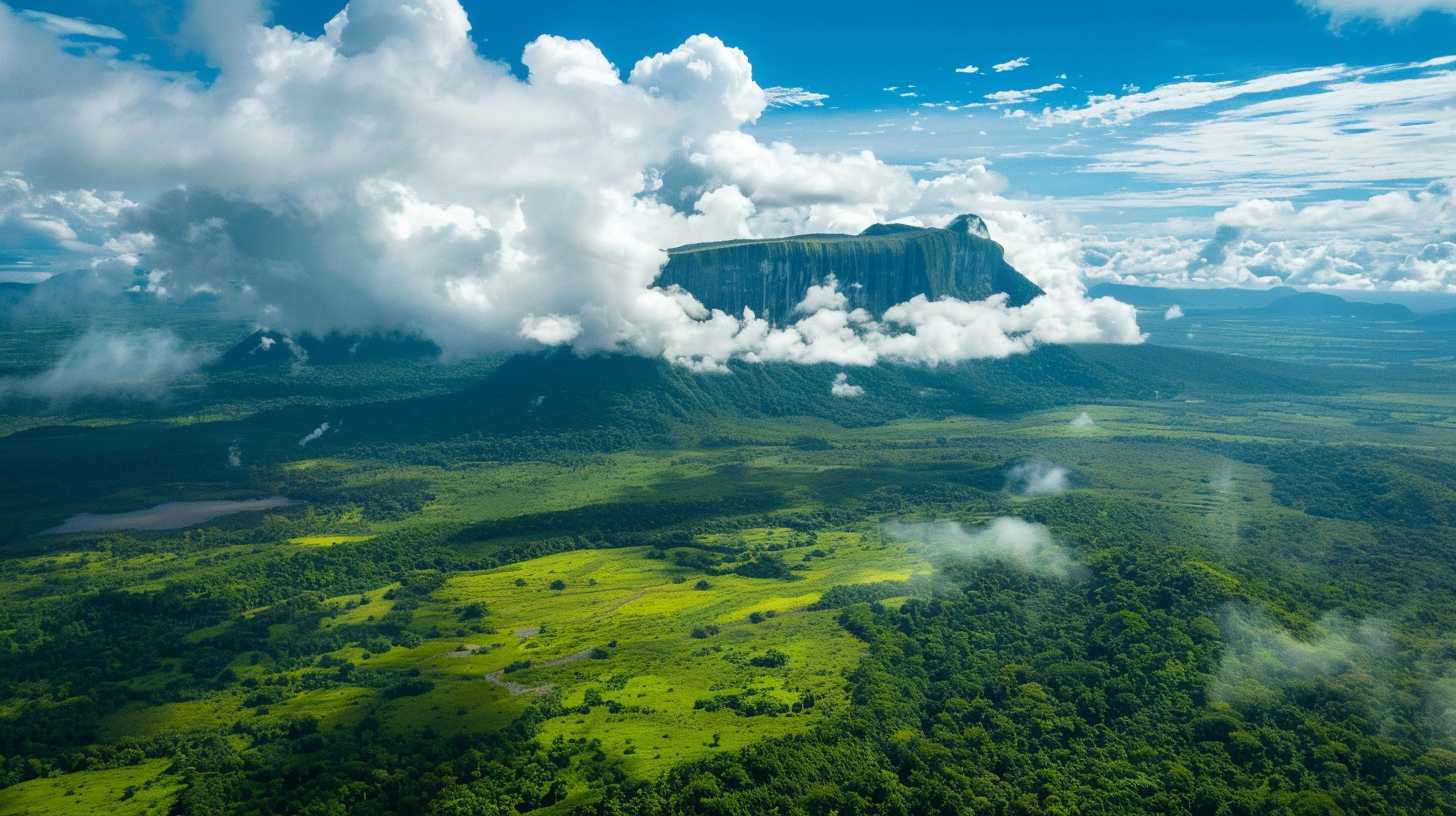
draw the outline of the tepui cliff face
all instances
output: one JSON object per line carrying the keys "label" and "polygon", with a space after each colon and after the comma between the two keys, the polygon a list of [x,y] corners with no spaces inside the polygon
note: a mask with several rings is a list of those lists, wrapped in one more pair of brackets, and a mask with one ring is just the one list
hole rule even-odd
{"label": "tepui cliff face", "polygon": [[975,215],[961,215],[944,228],[924,228],[895,224],[875,224],[858,235],[814,234],[775,239],[749,239],[690,245],[669,250],[669,260],[656,282],[660,286],[679,285],[706,305],[738,316],[746,306],[775,325],[786,325],[797,319],[794,310],[811,285],[822,284],[833,274],[852,308],[863,308],[878,317],[888,308],[922,293],[932,300],[947,296],[965,300],[979,300],[1004,291],[1011,305],[1023,305],[1043,292],[1004,260],[1004,249],[990,238],[984,222]]}

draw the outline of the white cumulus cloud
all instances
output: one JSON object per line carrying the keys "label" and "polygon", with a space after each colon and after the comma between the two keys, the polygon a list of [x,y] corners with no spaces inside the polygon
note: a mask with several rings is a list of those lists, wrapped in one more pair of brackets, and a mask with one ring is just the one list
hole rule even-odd
{"label": "white cumulus cloud", "polygon": [[836,376],[831,385],[831,394],[836,397],[843,398],[856,398],[864,395],[865,391],[863,387],[852,384],[848,381],[848,375],[844,372],[840,372]]}
{"label": "white cumulus cloud", "polygon": [[[635,63],[625,75],[589,41],[542,35],[524,48],[525,80],[474,50],[471,21],[456,0],[352,0],[315,37],[270,24],[260,3],[197,0],[182,33],[217,73],[207,79],[72,50],[59,35],[0,5],[0,114],[27,127],[0,130],[0,167],[13,168],[29,202],[70,196],[66,207],[15,206],[6,222],[105,269],[146,270],[144,291],[163,297],[210,290],[231,308],[271,328],[294,332],[398,330],[426,335],[451,353],[557,345],[655,355],[698,368],[719,369],[730,359],[863,365],[886,359],[929,364],[1018,353],[1040,342],[1140,341],[1133,311],[1110,300],[1087,302],[1082,291],[1074,241],[1051,240],[1046,222],[1016,210],[984,185],[986,173],[959,170],[923,180],[866,152],[806,153],[785,142],[762,142],[746,131],[772,103],[810,103],[807,90],[759,87],[745,53],[703,33]],[[1011,259],[1050,294],[1016,310],[1005,303],[911,300],[879,316],[845,311],[828,301],[794,325],[774,328],[752,314],[730,315],[706,309],[687,293],[654,286],[669,246],[704,240],[860,229],[883,219],[942,224],[967,201],[998,205],[986,218]],[[103,205],[89,221],[77,213],[93,199]]]}
{"label": "white cumulus cloud", "polygon": [[1441,179],[1412,190],[1399,190],[1360,197],[1331,199],[1302,204],[1283,198],[1249,197],[1215,212],[1211,218],[1178,222],[1174,234],[1107,239],[1084,236],[1080,245],[1091,278],[1172,286],[1253,286],[1296,285],[1314,288],[1385,289],[1404,291],[1456,292],[1456,262],[1452,259],[1450,235],[1456,234],[1456,180]]}
{"label": "white cumulus cloud", "polygon": [[1025,496],[1057,495],[1065,492],[1071,486],[1071,472],[1065,467],[1040,458],[1015,464],[1007,472],[1007,485],[1012,491]]}
{"label": "white cumulus cloud", "polygon": [[1020,104],[1035,101],[1040,95],[1061,90],[1064,86],[1060,83],[1052,83],[1034,88],[1013,90],[1004,90],[985,94],[984,98],[995,104]]}
{"label": "white cumulus cloud", "polygon": [[968,528],[957,522],[948,521],[926,522],[893,522],[883,525],[882,532],[892,539],[916,543],[934,550],[937,554],[974,561],[983,560],[1004,561],[1025,570],[1061,578],[1073,577],[1080,569],[1066,550],[1056,542],[1047,526],[1009,517],[999,517],[982,527]]}

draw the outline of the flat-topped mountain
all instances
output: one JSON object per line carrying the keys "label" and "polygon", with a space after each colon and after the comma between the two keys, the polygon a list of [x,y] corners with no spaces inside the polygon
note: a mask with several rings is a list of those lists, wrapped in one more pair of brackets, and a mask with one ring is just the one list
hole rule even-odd
{"label": "flat-topped mountain", "polygon": [[898,224],[875,224],[857,235],[814,234],[772,239],[737,240],[689,245],[669,250],[670,258],[657,281],[658,285],[679,285],[707,306],[738,315],[746,306],[778,326],[794,322],[794,310],[808,288],[834,275],[851,308],[863,308],[876,315],[921,293],[932,299],[944,296],[976,301],[1004,291],[1012,305],[1024,305],[1043,291],[1006,262],[1003,248],[991,238],[981,218],[968,214],[957,217],[946,228],[924,228]]}

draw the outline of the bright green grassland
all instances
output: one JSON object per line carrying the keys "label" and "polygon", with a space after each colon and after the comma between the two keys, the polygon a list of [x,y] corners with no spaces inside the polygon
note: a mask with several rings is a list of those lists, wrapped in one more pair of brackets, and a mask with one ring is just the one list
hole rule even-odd
{"label": "bright green grassland", "polygon": [[[601,800],[609,787],[650,783],[676,768],[796,735],[816,739],[837,724],[888,705],[861,667],[903,665],[832,609],[809,609],[832,588],[907,582],[873,615],[895,616],[905,595],[927,596],[926,576],[945,572],[941,557],[880,538],[878,522],[895,518],[954,518],[972,525],[1005,514],[1043,522],[1093,577],[1025,589],[1022,578],[975,574],[976,621],[1008,621],[1022,602],[1046,603],[1045,622],[1093,601],[1111,604],[1154,572],[1210,593],[1196,630],[1213,632],[1221,603],[1253,604],[1294,633],[1308,632],[1327,610],[1380,618],[1397,633],[1399,706],[1386,727],[1408,758],[1456,748],[1452,735],[1415,726],[1417,675],[1440,672],[1453,628],[1452,482],[1456,406],[1446,394],[1377,391],[1318,396],[1104,402],[993,418],[949,415],[846,428],[813,418],[716,419],[672,428],[673,442],[506,462],[460,454],[445,461],[411,461],[371,448],[295,461],[255,476],[257,488],[321,492],[305,507],[178,532],[25,538],[4,559],[0,631],[13,655],[0,713],[12,727],[42,716],[74,735],[17,742],[42,768],[33,773],[20,753],[4,757],[13,784],[0,790],[0,813],[162,812],[178,800],[182,812],[202,813],[200,778],[239,773],[238,767],[312,767],[337,739],[386,746],[450,745],[455,737],[526,738],[556,769],[515,768],[514,789],[546,775],[560,787],[530,802],[560,812]],[[1005,716],[1049,728],[1058,680],[1025,667],[1051,662],[1064,678],[1073,662],[1046,657],[1090,640],[1103,629],[1065,627],[1028,646],[995,632],[975,633],[974,658],[935,676],[965,678],[1006,652],[996,671],[1018,679]],[[1158,666],[1159,683],[1184,677],[1167,711],[1221,712],[1198,695],[1216,668],[1212,647],[1177,646],[1185,651]],[[1004,489],[1009,465],[1037,457],[1069,468],[1068,494],[1023,498]],[[107,507],[190,497],[187,483],[145,484],[103,499]],[[1348,746],[1343,698],[1323,708],[1321,739]],[[1055,714],[1062,729],[1096,707],[1086,698]],[[740,573],[763,556],[788,570],[765,578]],[[379,495],[417,494],[417,504],[379,506]],[[97,509],[59,497],[49,513]],[[1248,724],[1275,757],[1280,738]],[[1319,774],[1365,773],[1353,759]],[[1176,735],[1160,750],[1170,754],[1194,742]],[[941,647],[930,641],[912,661],[933,660]],[[1146,561],[1108,568],[1125,550]],[[97,760],[66,758],[85,747]],[[1093,426],[1070,423],[1085,410]],[[927,731],[951,727],[929,717]]]}
{"label": "bright green grassland", "polygon": [[155,760],[138,765],[114,769],[72,773],[25,782],[0,791],[0,813],[30,816],[57,816],[61,814],[104,813],[120,816],[162,816],[168,812],[179,787],[178,781],[164,773],[170,763],[164,760]]}

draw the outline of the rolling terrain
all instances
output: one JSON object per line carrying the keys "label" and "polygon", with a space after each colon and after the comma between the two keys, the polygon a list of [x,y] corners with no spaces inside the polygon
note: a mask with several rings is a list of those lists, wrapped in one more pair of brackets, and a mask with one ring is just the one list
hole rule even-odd
{"label": "rolling terrain", "polygon": [[[831,756],[837,797],[889,772],[908,786],[875,794],[918,811],[940,783],[904,767],[956,745],[938,767],[1005,767],[972,789],[978,802],[1010,801],[1034,784],[1009,751],[1037,751],[1034,733],[1100,741],[1115,733],[1126,764],[1109,764],[1086,749],[1044,757],[1083,802],[1135,795],[1182,807],[1214,789],[1257,810],[1295,801],[1264,787],[1270,761],[1312,770],[1335,802],[1399,796],[1442,802],[1443,732],[1425,713],[1444,676],[1443,646],[1456,574],[1448,555],[1456,398],[1440,390],[1337,388],[1318,370],[1151,348],[1079,348],[955,371],[857,371],[869,394],[965,386],[968,401],[842,409],[827,396],[830,371],[757,369],[726,377],[687,374],[638,360],[515,360],[460,396],[333,407],[344,429],[300,449],[302,425],[266,410],[235,420],[33,430],[0,439],[7,463],[41,440],[120,457],[15,532],[4,562],[6,773],[0,812],[62,812],[78,802],[108,802],[116,812],[208,812],[208,801],[265,811],[273,801],[320,807],[361,783],[382,811],[486,794],[442,770],[465,750],[493,766],[494,794],[529,812],[593,812],[614,800],[640,812],[700,812],[709,794],[753,811],[831,794],[794,775]],[[1353,663],[1286,684],[1259,675],[1259,695],[1211,694],[1245,631],[1229,610],[1253,610],[1273,638],[1320,638],[1333,608],[1396,633],[1390,665]],[[275,491],[305,504],[174,531],[34,535],[57,514]],[[1006,516],[1041,523],[1074,568],[1062,576],[1020,571],[1015,560],[885,535],[887,520],[957,521],[973,531]],[[990,744],[949,741],[939,725],[966,692],[997,706]],[[551,383],[548,399],[603,406],[588,425],[518,409]],[[1021,462],[1051,463],[1073,475],[1048,492],[1030,493],[1012,475]],[[969,615],[951,652],[922,641],[950,614]],[[1337,773],[1315,759],[1334,749],[1366,756]],[[399,770],[369,782],[352,777],[350,761]],[[229,469],[222,452],[240,436],[246,465]],[[932,662],[966,649],[954,674],[941,675]],[[1219,768],[1182,788],[1179,767]],[[1382,710],[1375,701],[1391,686],[1409,703]],[[735,789],[742,766],[766,784]],[[1393,765],[1370,764],[1380,750],[1406,757]],[[1036,381],[1054,398],[1025,400]],[[401,417],[432,427],[417,438]],[[1158,684],[1123,686],[1148,671]],[[980,691],[936,691],[946,681]],[[1022,394],[1010,407],[990,395]],[[890,694],[882,683],[917,684]]]}
{"label": "rolling terrain", "polygon": [[[1431,361],[1365,360],[1361,368],[1291,363],[1295,334],[1276,348],[1262,305],[1220,319],[1266,353],[1235,357],[1161,345],[1043,347],[1028,355],[935,368],[735,365],[728,374],[701,374],[636,357],[546,354],[447,362],[407,338],[299,340],[302,355],[257,335],[218,336],[219,359],[162,402],[7,403],[0,466],[23,475],[0,490],[0,813],[535,812],[545,814],[1056,812],[1438,812],[1456,802],[1453,631],[1456,392]],[[50,532],[77,514],[124,514],[187,501],[225,513],[182,528]],[[1301,317],[1321,344],[1359,336],[1326,313]],[[862,393],[835,395],[841,373]]]}

